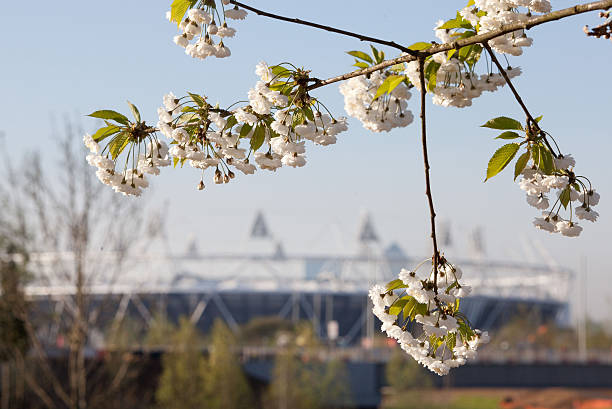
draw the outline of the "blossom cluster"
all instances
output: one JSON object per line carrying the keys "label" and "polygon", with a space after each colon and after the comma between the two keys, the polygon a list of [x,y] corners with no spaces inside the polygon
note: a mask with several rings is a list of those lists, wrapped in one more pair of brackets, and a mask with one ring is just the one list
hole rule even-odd
{"label": "blossom cluster", "polygon": [[[572,218],[574,214],[578,219],[595,222],[599,215],[593,208],[600,201],[600,194],[590,187],[587,179],[574,173],[575,160],[570,154],[554,158],[555,170],[552,174],[548,175],[543,172],[532,161],[530,166],[524,169],[519,184],[520,188],[527,193],[526,199],[528,204],[538,209],[543,210],[542,217],[536,217],[533,222],[536,228],[553,233],[560,233],[565,236],[576,237],[582,232],[583,228]],[[565,219],[559,215],[562,207],[566,209],[569,207],[569,219]],[[557,198],[551,208],[548,196],[552,191],[556,192],[552,196]]]}
{"label": "blossom cluster", "polygon": [[467,319],[458,309],[460,299],[470,293],[471,287],[461,283],[462,273],[461,269],[449,263],[442,257],[435,276],[433,272],[427,277],[419,277],[416,271],[401,270],[397,279],[391,282],[385,287],[377,285],[370,289],[369,296],[373,305],[373,313],[382,323],[381,330],[397,341],[401,348],[422,365],[438,375],[447,375],[450,369],[463,365],[469,359],[475,358],[478,346],[489,341],[488,333],[472,329]]}
{"label": "blossom cluster", "polygon": [[[306,139],[323,146],[336,143],[338,133],[348,130],[345,118],[334,119],[328,113],[322,113],[316,103],[300,90],[294,91],[290,83],[294,83],[292,71],[279,67],[274,67],[279,74],[275,74],[267,64],[263,62],[258,64],[255,71],[260,79],[248,93],[249,105],[238,108],[231,112],[212,108],[205,102],[205,98],[191,96],[176,98],[172,93],[164,96],[164,106],[158,109],[159,121],[157,126],[171,141],[170,154],[182,163],[188,161],[189,165],[202,171],[213,167],[215,184],[227,183],[235,177],[234,168],[245,174],[253,174],[257,168],[273,171],[283,166],[301,167],[306,164]],[[308,106],[295,106],[298,94],[304,104],[308,98]],[[203,178],[197,188],[204,189]],[[286,81],[278,81],[279,76]]]}
{"label": "blossom cluster", "polygon": [[[174,37],[174,42],[181,47],[184,48],[186,53],[192,57],[202,59],[209,57],[225,58],[231,56],[231,51],[224,43],[224,39],[234,37],[236,29],[228,26],[226,19],[239,20],[244,20],[247,14],[246,11],[237,7],[225,9],[224,5],[229,5],[229,0],[222,0],[222,8],[223,22],[215,20],[215,15],[220,16],[217,5],[213,2],[213,5],[206,5],[211,2],[206,2],[203,6],[189,9],[187,13],[187,17],[178,24],[179,34]],[[172,12],[168,11],[166,16],[172,22]],[[215,36],[219,38],[216,43]]]}
{"label": "blossom cluster", "polygon": [[[86,158],[88,163],[97,169],[96,175],[102,183],[111,187],[116,191],[125,195],[138,196],[142,195],[142,189],[147,188],[149,184],[145,174],[159,175],[161,167],[169,166],[171,161],[168,155],[169,151],[166,143],[153,137],[145,144],[145,153],[138,153],[131,167],[127,167],[127,162],[122,172],[116,169],[116,161],[111,159],[101,151],[101,147],[93,138],[90,134],[85,134],[83,138],[85,146],[89,149],[90,153]],[[134,144],[129,148],[134,150]]]}
{"label": "blossom cluster", "polygon": [[[531,17],[533,13],[547,13],[551,11],[551,4],[549,0],[475,0],[472,4],[459,11],[461,16],[477,29],[478,34],[482,34],[501,29],[503,26],[516,23],[524,23]],[[489,40],[490,46],[495,50],[501,53],[517,56],[523,54],[523,47],[528,47],[532,45],[533,39],[527,36],[522,29]]]}
{"label": "blossom cluster", "polygon": [[389,131],[397,127],[404,127],[412,123],[414,118],[412,112],[406,108],[411,95],[407,81],[400,81],[390,93],[386,93],[378,98],[375,98],[378,90],[388,78],[394,74],[390,72],[375,72],[368,77],[364,76],[354,77],[341,84],[339,88],[344,97],[345,109],[348,114],[360,120],[365,128],[375,132]]}
{"label": "blossom cluster", "polygon": [[[438,64],[435,87],[428,89],[432,96],[432,103],[446,107],[451,106],[461,108],[471,106],[473,99],[481,96],[484,91],[493,92],[506,84],[505,79],[498,73],[484,73],[480,75],[473,71],[468,71],[463,63],[455,57],[448,58],[445,53],[438,53],[426,62],[424,67],[426,72],[429,64]],[[411,83],[415,84],[416,88],[420,91],[420,70],[418,61],[412,61],[406,65],[405,73]],[[506,72],[509,77],[513,78],[521,74],[521,67],[509,68]]]}
{"label": "blossom cluster", "polygon": [[[125,194],[138,195],[149,184],[144,174],[159,174],[159,167],[187,163],[192,167],[202,171],[202,177],[198,185],[199,190],[204,189],[204,171],[209,168],[214,169],[213,180],[215,184],[227,183],[236,177],[236,170],[246,175],[254,173],[257,168],[273,171],[283,166],[301,167],[306,164],[306,139],[320,146],[335,144],[340,133],[348,130],[346,118],[334,118],[327,112],[322,111],[323,105],[307,93],[308,72],[302,69],[291,70],[280,66],[269,66],[263,62],[258,64],[255,71],[260,79],[248,93],[249,104],[229,111],[209,104],[206,97],[192,93],[178,99],[172,92],[163,97],[163,105],[158,110],[158,121],[155,129],[140,121],[140,115],[135,107],[131,105],[136,120],[133,124],[122,114],[109,110],[97,111],[90,116],[107,120],[107,126],[99,129],[94,136],[85,135],[84,142],[92,153],[88,158],[89,163],[98,168],[98,176],[102,182]],[[126,150],[124,172],[115,171],[118,157]],[[157,130],[170,140],[170,147],[156,138]],[[98,141],[115,135],[101,152]],[[117,125],[111,124],[108,120],[116,121]]]}

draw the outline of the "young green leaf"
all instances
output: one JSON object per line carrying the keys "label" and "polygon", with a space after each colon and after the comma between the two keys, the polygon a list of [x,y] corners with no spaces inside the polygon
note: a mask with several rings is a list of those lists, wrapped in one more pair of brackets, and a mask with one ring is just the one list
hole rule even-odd
{"label": "young green leaf", "polygon": [[530,152],[528,151],[524,153],[517,159],[517,161],[515,165],[514,180],[520,175],[525,168],[527,164],[530,157]]}
{"label": "young green leaf", "polygon": [[437,73],[441,65],[440,63],[430,60],[425,69],[425,76],[427,80],[427,88],[430,92],[436,87],[437,81]]}
{"label": "young green leaf", "polygon": [[310,121],[314,121],[315,119],[314,115],[311,108],[307,106],[303,108],[302,111],[306,118]]}
{"label": "young green leaf", "polygon": [[361,51],[348,51],[347,54],[370,63],[373,63],[373,61],[371,57],[368,54]]}
{"label": "young green leaf", "polygon": [[559,197],[560,201],[564,208],[568,208],[567,207],[570,201],[571,196],[570,193],[570,187],[568,186],[562,191]]}
{"label": "young green leaf", "polygon": [[252,137],[251,138],[251,148],[255,151],[261,147],[264,141],[265,137],[265,126],[261,124],[259,124],[255,129],[255,130]]}
{"label": "young green leaf", "polygon": [[134,105],[129,101],[127,101],[128,106],[129,105],[136,122],[141,122],[141,117],[139,112],[136,106]]}
{"label": "young green leaf", "polygon": [[129,132],[121,132],[110,142],[109,146],[109,150],[111,154],[112,159],[115,160],[122,152],[127,145],[129,141]]}
{"label": "young green leaf", "polygon": [[536,123],[539,123],[543,117],[543,115],[541,115],[536,118],[535,119]]}
{"label": "young green leaf", "polygon": [[174,0],[171,5],[171,21],[176,22],[178,26],[182,20],[184,16],[188,9],[194,5],[198,0]]}
{"label": "young green leaf", "polygon": [[121,128],[117,126],[113,125],[108,125],[110,126],[103,127],[97,130],[92,136],[93,140],[97,142],[99,142],[110,136],[119,132]]}
{"label": "young green leaf", "polygon": [[430,48],[433,44],[425,42],[417,42],[408,47],[410,50],[419,51],[421,51]]}
{"label": "young green leaf", "polygon": [[240,131],[240,138],[244,138],[245,137],[250,133],[253,127],[253,126],[247,123],[244,123]]}
{"label": "young green leaf", "polygon": [[385,80],[378,89],[373,99],[373,101],[377,99],[381,96],[387,93],[391,93],[398,85],[404,81],[405,76],[401,75],[391,75],[385,79]]}
{"label": "young green leaf", "polygon": [[389,291],[401,288],[405,288],[407,287],[403,282],[403,281],[399,279],[394,279],[396,280],[393,280],[386,285],[386,290]]}
{"label": "young green leaf", "polygon": [[361,69],[369,68],[368,67],[370,66],[366,63],[357,61],[352,65]]}
{"label": "young green leaf", "polygon": [[124,125],[128,125],[129,121],[127,117],[115,111],[111,110],[98,110],[88,115],[88,116],[96,118],[111,120],[115,121]]}
{"label": "young green leaf", "polygon": [[503,139],[507,140],[514,139],[522,137],[521,136],[515,132],[511,131],[507,131],[505,132],[504,132],[495,138],[496,139]]}
{"label": "young green leaf", "polygon": [[199,107],[203,107],[206,103],[205,99],[199,95],[197,94],[188,92],[188,94],[191,98]]}
{"label": "young green leaf", "polygon": [[518,121],[511,118],[506,117],[502,116],[503,117],[498,117],[490,120],[480,127],[485,127],[493,129],[504,130],[523,130],[522,124]]}
{"label": "young green leaf", "polygon": [[460,21],[456,19],[452,19],[447,21],[443,24],[440,26],[436,28],[439,29],[451,29],[460,28],[461,26],[461,21]]}
{"label": "young green leaf", "polygon": [[224,130],[230,129],[235,125],[238,123],[238,122],[234,116],[235,115],[232,115],[227,118],[226,126],[225,124]]}
{"label": "young green leaf", "polygon": [[519,144],[515,143],[511,143],[503,146],[496,151],[491,158],[488,165],[487,170],[487,174],[485,182],[489,179],[496,175],[504,169],[515,156],[519,148]]}
{"label": "young green leaf", "polygon": [[552,174],[554,172],[555,168],[553,157],[549,150],[545,146],[540,146],[540,167],[543,172],[548,175]]}
{"label": "young green leaf", "polygon": [[378,63],[383,60],[382,59],[379,50],[377,50],[374,46],[370,45],[374,58],[375,62]]}
{"label": "young green leaf", "polygon": [[[403,298],[396,300],[390,308],[389,307],[388,313],[391,315],[397,315],[402,311],[404,307],[409,301],[408,297],[403,297]],[[409,297],[412,298],[414,297]]]}

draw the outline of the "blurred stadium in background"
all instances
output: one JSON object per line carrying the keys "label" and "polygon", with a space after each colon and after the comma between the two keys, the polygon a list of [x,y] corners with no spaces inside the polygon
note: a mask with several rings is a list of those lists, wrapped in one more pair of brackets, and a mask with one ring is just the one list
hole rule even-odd
{"label": "blurred stadium in background", "polygon": [[[181,254],[150,254],[128,258],[119,271],[113,263],[114,253],[104,251],[88,255],[91,263],[112,266],[91,277],[88,285],[93,305],[103,306],[92,330],[100,336],[90,336],[91,348],[104,349],[103,330],[126,319],[140,322],[144,330],[155,316],[163,316],[174,322],[185,315],[205,333],[216,319],[221,318],[233,329],[255,318],[273,316],[293,321],[310,321],[321,339],[328,340],[339,346],[368,346],[380,325],[371,313],[367,295],[368,289],[373,283],[384,283],[394,278],[401,268],[410,268],[423,260],[407,253],[396,243],[386,243],[378,234],[371,218],[364,213],[358,225],[358,235],[347,240],[331,227],[316,239],[316,250],[295,254],[286,252],[282,241],[274,237],[263,213],[259,212],[255,217],[247,237],[240,246],[226,252],[206,253],[199,250],[194,239]],[[471,259],[454,260],[464,271],[464,281],[474,287],[474,292],[463,301],[461,308],[476,327],[489,330],[502,326],[519,313],[535,317],[542,322],[555,321],[562,326],[569,325],[568,293],[574,272],[553,265],[493,261],[486,258],[481,230],[477,229],[468,234],[472,250]],[[32,258],[41,268],[41,274],[27,285],[27,295],[37,302],[40,311],[52,312],[59,316],[69,316],[72,309],[74,287],[70,279],[44,267],[57,265],[59,258],[70,263],[71,253],[32,254]],[[51,346],[62,334],[61,324],[54,323],[39,329]],[[448,224],[443,224],[441,237],[446,248],[452,247],[453,242]]]}

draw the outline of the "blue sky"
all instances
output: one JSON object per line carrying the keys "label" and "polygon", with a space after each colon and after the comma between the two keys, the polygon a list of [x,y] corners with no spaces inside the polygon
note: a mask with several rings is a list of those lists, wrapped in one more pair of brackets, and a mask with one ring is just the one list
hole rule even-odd
{"label": "blue sky", "polygon": [[[311,69],[319,79],[349,71],[352,60],[344,51],[368,48],[357,40],[251,15],[244,21],[233,23],[238,35],[227,43],[233,54],[229,59],[193,60],[171,41],[176,28],[163,18],[170,1],[128,2],[111,0],[103,2],[44,2],[26,7],[18,1],[5,4],[0,19],[0,91],[0,130],[4,130],[9,148],[17,155],[39,148],[46,157],[52,158],[51,120],[65,114],[81,116],[84,129],[93,130],[97,122],[82,116],[102,107],[127,112],[126,98],[136,104],[145,118],[154,122],[163,95],[170,90],[181,96],[187,91],[203,93],[225,106],[243,98],[257,79],[253,70],[259,60],[275,63],[286,61]],[[538,240],[557,263],[577,269],[581,256],[589,259],[589,312],[602,319],[612,304],[611,267],[607,258],[610,250],[612,184],[608,162],[612,141],[609,69],[612,64],[612,42],[588,38],[581,32],[584,24],[595,25],[599,20],[594,12],[535,28],[528,33],[536,42],[522,57],[510,59],[525,72],[515,82],[532,113],[545,115],[542,126],[555,136],[564,151],[575,155],[579,172],[589,176],[602,196],[600,222],[586,225],[581,238],[569,239],[536,231],[530,224],[537,211],[529,207],[509,171],[483,184],[487,160],[499,145],[494,132],[478,126],[499,114],[523,119],[522,113],[506,88],[475,100],[473,108],[461,109],[428,106],[433,191],[440,220],[450,220],[457,245],[448,254],[467,257],[467,231],[482,225],[490,258],[531,260],[526,244]],[[295,250],[317,243],[322,227],[337,223],[351,239],[362,211],[369,210],[384,241],[398,241],[408,254],[424,255],[428,248],[428,217],[424,191],[419,133],[416,124],[385,134],[372,134],[350,119],[350,128],[333,147],[310,147],[307,167],[240,177],[228,185],[207,187],[202,193],[195,190],[199,174],[191,169],[169,169],[152,181],[153,191],[143,198],[153,206],[169,203],[168,228],[177,251],[183,248],[188,237],[195,236],[203,251],[231,247],[243,239],[256,211],[263,208],[275,233]],[[451,17],[464,2],[439,0],[426,2],[386,1],[382,10],[370,1],[332,1],[312,0],[308,2],[252,2],[257,7],[365,33],[409,45],[414,42],[435,40],[432,28],[437,20]],[[337,114],[343,115],[343,100],[335,84],[314,93]],[[575,4],[568,1],[553,1],[555,10]],[[417,112],[416,96],[412,96],[411,109]],[[535,261],[548,262],[539,255],[535,250]],[[385,50],[390,57],[395,50]]]}

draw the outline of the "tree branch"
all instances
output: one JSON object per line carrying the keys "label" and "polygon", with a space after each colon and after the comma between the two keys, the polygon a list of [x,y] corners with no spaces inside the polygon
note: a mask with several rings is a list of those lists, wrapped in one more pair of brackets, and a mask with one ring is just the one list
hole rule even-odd
{"label": "tree branch", "polygon": [[426,90],[424,70],[425,57],[419,57],[419,71],[421,94],[421,114],[420,112],[422,141],[423,155],[425,175],[426,189],[425,193],[427,197],[430,211],[431,231],[431,236],[433,244],[433,251],[434,253],[432,258],[434,275],[434,291],[437,296],[438,289],[437,283],[439,256],[436,233],[435,218],[436,217],[431,190],[430,177],[430,168],[428,156],[426,129]]}
{"label": "tree branch", "polygon": [[511,90],[515,98],[523,110],[527,117],[528,122],[529,126],[533,126],[540,135],[547,146],[549,150],[554,157],[559,157],[552,148],[549,142],[546,137],[546,134],[540,129],[538,124],[529,111],[526,106],[518,92],[512,83],[507,73],[504,69],[502,65],[499,61],[488,43],[484,42],[482,44],[489,54],[493,62],[497,67],[504,79],[507,84]]}
{"label": "tree branch", "polygon": [[527,30],[538,25],[576,15],[598,10],[606,10],[612,8],[612,0],[602,0],[571,7],[549,13],[544,15],[533,17],[523,23],[516,23],[503,26],[497,30],[448,43],[442,44],[435,44],[426,50],[420,51],[415,55],[406,55],[384,61],[381,63],[364,69],[351,72],[324,80],[318,80],[312,85],[308,87],[309,91],[327,85],[355,77],[372,73],[400,63],[415,61],[420,57],[425,57],[454,49],[458,49],[466,46],[485,42],[492,39],[511,32],[522,29]]}
{"label": "tree branch", "polygon": [[367,41],[395,48],[412,55],[417,55],[417,52],[394,42],[380,39],[344,30],[329,26],[307,21],[297,18],[291,18],[264,11],[258,9],[235,0],[230,0],[230,3],[251,11],[259,15],[279,20],[312,27],[339,34],[359,39],[361,41]]}

